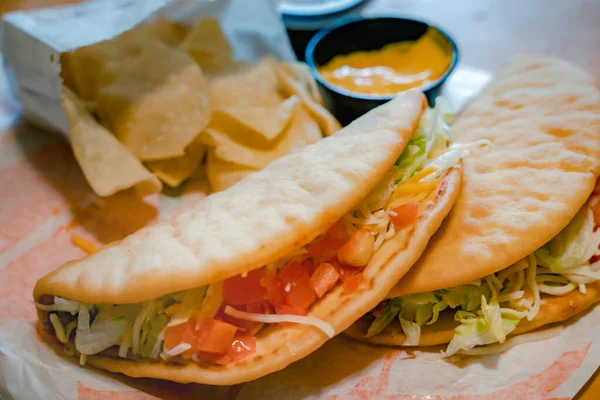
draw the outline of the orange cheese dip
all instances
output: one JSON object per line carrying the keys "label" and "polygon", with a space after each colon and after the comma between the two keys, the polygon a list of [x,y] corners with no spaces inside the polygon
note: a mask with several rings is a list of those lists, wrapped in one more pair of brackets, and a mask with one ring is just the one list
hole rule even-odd
{"label": "orange cheese dip", "polygon": [[436,80],[444,74],[451,63],[452,55],[435,41],[437,36],[441,35],[436,31],[430,29],[416,41],[407,41],[389,44],[379,50],[373,51],[361,51],[335,57],[324,66],[319,67],[319,71],[326,81],[349,91],[367,94],[384,95],[394,94],[402,91],[427,85]]}

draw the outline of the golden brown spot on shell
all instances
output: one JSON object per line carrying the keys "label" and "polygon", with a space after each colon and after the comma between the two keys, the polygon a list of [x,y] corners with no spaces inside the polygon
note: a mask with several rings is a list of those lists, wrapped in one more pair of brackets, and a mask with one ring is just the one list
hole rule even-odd
{"label": "golden brown spot on shell", "polygon": [[546,128],[546,132],[551,135],[558,137],[566,137],[571,135],[575,132],[571,129],[558,126],[550,126]]}

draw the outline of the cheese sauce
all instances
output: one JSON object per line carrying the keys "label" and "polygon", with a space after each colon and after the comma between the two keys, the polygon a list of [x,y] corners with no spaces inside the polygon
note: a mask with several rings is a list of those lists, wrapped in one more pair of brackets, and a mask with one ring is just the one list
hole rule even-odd
{"label": "cheese sauce", "polygon": [[349,91],[367,94],[384,95],[394,94],[402,91],[427,85],[442,76],[449,67],[452,57],[451,53],[438,44],[435,37],[440,35],[437,31],[430,29],[416,41],[407,41],[389,44],[377,51],[361,51],[335,57],[328,63],[319,67],[319,71],[326,81]]}

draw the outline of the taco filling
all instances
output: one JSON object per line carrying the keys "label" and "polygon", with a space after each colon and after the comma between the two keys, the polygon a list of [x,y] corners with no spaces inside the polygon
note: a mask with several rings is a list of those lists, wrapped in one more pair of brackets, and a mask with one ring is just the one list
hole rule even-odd
{"label": "taco filling", "polygon": [[135,304],[85,304],[54,296],[44,296],[36,306],[46,312],[57,340],[66,345],[67,351],[79,355],[81,364],[85,363],[86,357],[102,352],[128,359],[160,359],[174,362],[189,360],[199,363],[225,364],[242,359],[256,351],[256,335],[269,324],[290,323],[314,325],[331,337],[336,333],[328,323],[309,315],[312,304],[336,287],[342,285],[345,290],[354,290],[361,285],[362,270],[384,242],[394,237],[397,231],[411,226],[417,219],[425,200],[435,195],[437,187],[444,175],[464,157],[473,145],[449,145],[448,125],[454,117],[445,99],[438,99],[436,108],[425,110],[415,131],[404,151],[382,181],[359,205],[330,228],[327,232],[295,252],[275,262],[216,283],[190,290],[169,294],[147,302]]}
{"label": "taco filling", "polygon": [[525,319],[531,321],[536,317],[545,298],[556,296],[564,296],[576,291],[586,294],[586,286],[600,279],[600,180],[589,201],[563,230],[549,242],[531,254],[505,269],[472,282],[450,288],[392,298],[385,301],[365,317],[371,321],[366,337],[376,336],[397,319],[406,338],[404,346],[419,346],[422,327],[430,326],[433,330],[443,314],[451,313],[456,324],[453,336],[444,354],[450,356],[459,353],[467,353],[476,346],[503,343],[508,335]]}

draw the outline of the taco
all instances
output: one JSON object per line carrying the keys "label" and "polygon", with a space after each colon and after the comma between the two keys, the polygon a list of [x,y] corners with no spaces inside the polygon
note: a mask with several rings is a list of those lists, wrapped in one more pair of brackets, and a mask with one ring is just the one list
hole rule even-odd
{"label": "taco", "polygon": [[376,109],[334,135],[280,159],[224,191],[205,198],[189,211],[141,230],[81,260],[70,262],[37,281],[34,291],[42,335],[55,347],[99,368],[136,377],[151,377],[175,381],[227,385],[250,380],[280,369],[314,351],[379,303],[422,253],[428,241],[451,208],[459,192],[462,168],[460,160],[469,150],[469,146],[449,146],[443,101],[434,110],[426,108],[425,96],[413,90]]}
{"label": "taco", "polygon": [[[457,203],[421,258],[390,292],[387,299],[353,325],[346,334],[367,343],[401,346],[426,346],[448,344],[445,354],[485,354],[485,350],[500,351],[507,336],[528,332],[545,325],[565,320],[581,313],[600,300],[600,213],[598,176],[600,172],[600,92],[588,74],[567,63],[546,57],[521,57],[508,64],[459,116],[453,126],[450,137],[459,141],[473,141],[484,137],[493,142],[486,153],[478,152],[465,159],[463,183]],[[484,349],[473,349],[482,345],[493,345]]]}

